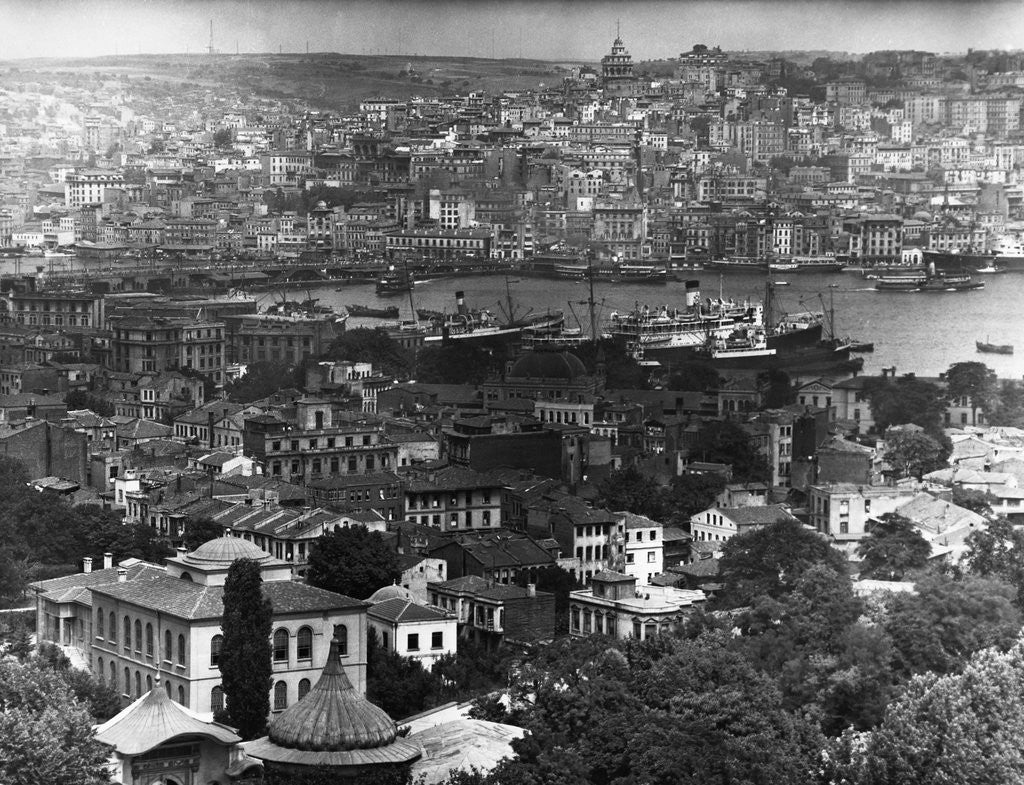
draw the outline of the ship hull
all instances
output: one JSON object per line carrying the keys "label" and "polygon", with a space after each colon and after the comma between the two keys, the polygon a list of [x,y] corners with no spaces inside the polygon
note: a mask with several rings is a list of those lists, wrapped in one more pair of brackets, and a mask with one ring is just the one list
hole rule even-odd
{"label": "ship hull", "polygon": [[958,271],[966,269],[986,268],[991,267],[1006,271],[1024,272],[1024,255],[1014,254],[980,253],[958,253],[924,250],[923,255],[925,263],[935,263],[936,269]]}

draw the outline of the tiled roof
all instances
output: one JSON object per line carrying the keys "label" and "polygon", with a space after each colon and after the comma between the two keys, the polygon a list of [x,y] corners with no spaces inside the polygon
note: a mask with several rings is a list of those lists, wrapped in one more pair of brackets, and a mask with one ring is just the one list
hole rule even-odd
{"label": "tiled roof", "polygon": [[442,582],[428,584],[438,589],[449,591],[474,592],[486,589],[489,583],[486,579],[475,575],[470,575]]}
{"label": "tiled roof", "polygon": [[432,621],[442,621],[448,619],[448,615],[441,611],[406,600],[398,598],[393,598],[373,604],[367,611],[368,615],[393,623]]}
{"label": "tiled roof", "polygon": [[32,583],[31,587],[39,590],[45,599],[55,602],[85,601],[89,605],[88,598],[79,593],[80,589],[116,582],[118,578],[118,570],[122,565],[127,571],[127,580],[144,579],[165,574],[163,567],[134,559],[121,561],[118,567],[97,570],[87,573],[79,573]]}
{"label": "tiled roof", "polygon": [[738,524],[753,525],[766,525],[781,521],[796,521],[797,519],[789,513],[783,505],[767,505],[765,506],[754,506],[730,508],[719,508],[723,515]]}
{"label": "tiled roof", "polygon": [[459,467],[450,467],[436,471],[433,479],[411,479],[407,485],[407,490],[413,492],[423,492],[503,487],[503,482],[493,475]]}

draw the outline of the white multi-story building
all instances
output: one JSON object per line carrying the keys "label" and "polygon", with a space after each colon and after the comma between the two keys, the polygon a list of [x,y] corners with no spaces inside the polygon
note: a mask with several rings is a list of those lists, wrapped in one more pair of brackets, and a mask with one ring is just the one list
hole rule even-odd
{"label": "white multi-story building", "polygon": [[70,208],[77,208],[85,205],[101,203],[107,188],[123,186],[124,180],[121,174],[106,170],[82,170],[65,176],[65,203]]}
{"label": "white multi-story building", "polygon": [[208,716],[224,706],[219,659],[223,637],[222,627],[224,583],[231,564],[240,557],[257,561],[263,581],[263,594],[273,606],[271,711],[282,711],[307,693],[325,665],[331,639],[338,638],[346,674],[359,692],[366,691],[366,602],[292,581],[290,563],[272,557],[247,540],[227,537],[210,541],[189,554],[182,549],[162,567],[131,559],[92,573],[89,559],[84,573],[36,583],[38,640],[59,643],[74,661],[82,663],[131,702],[152,689],[158,677],[170,697],[195,712]]}

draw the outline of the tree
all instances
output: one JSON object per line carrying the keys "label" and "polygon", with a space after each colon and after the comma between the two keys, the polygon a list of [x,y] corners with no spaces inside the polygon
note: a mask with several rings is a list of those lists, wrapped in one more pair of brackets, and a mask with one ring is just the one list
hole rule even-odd
{"label": "tree", "polygon": [[69,392],[66,397],[66,403],[69,410],[89,409],[101,417],[109,417],[115,415],[115,407],[110,402],[84,391],[76,389]]}
{"label": "tree", "polygon": [[864,391],[869,397],[872,414],[878,430],[883,432],[893,425],[912,423],[919,425],[930,435],[937,439],[941,436],[947,404],[945,391],[936,385],[908,375],[894,380],[890,378],[874,378],[866,380]]}
{"label": "tree", "polygon": [[243,404],[267,398],[282,389],[295,384],[295,369],[290,364],[267,361],[259,361],[248,366],[246,373],[225,386],[225,393],[229,401]]}
{"label": "tree", "polygon": [[872,527],[868,536],[858,544],[857,552],[862,559],[861,576],[889,580],[901,580],[907,571],[919,569],[925,566],[931,554],[931,545],[927,542],[909,519],[895,513],[886,513]]}
{"label": "tree", "polygon": [[674,367],[673,372],[668,379],[667,388],[673,390],[704,392],[708,390],[715,390],[721,385],[721,378],[717,371],[714,367],[706,363],[696,362],[687,362]]}
{"label": "tree", "polygon": [[390,338],[384,329],[355,328],[344,332],[333,341],[325,355],[326,359],[372,363],[376,371],[388,376],[403,376],[408,373],[410,366],[410,357],[401,347]]}
{"label": "tree", "polygon": [[244,740],[255,738],[263,733],[270,710],[270,694],[272,670],[271,651],[272,611],[271,602],[262,595],[262,578],[258,564],[250,559],[238,559],[232,563],[226,578],[223,595],[224,614],[222,624],[223,638],[218,662],[226,704],[232,722]]}
{"label": "tree", "polygon": [[232,144],[233,138],[232,129],[228,128],[221,128],[214,132],[213,137],[213,143],[216,148],[223,148],[228,147]]}
{"label": "tree", "polygon": [[937,440],[925,433],[911,430],[899,430],[892,433],[885,443],[884,459],[895,469],[899,477],[912,476],[920,480],[923,474],[940,469],[945,463],[945,459],[948,454]]}
{"label": "tree", "polygon": [[189,551],[193,551],[206,542],[216,539],[224,535],[224,526],[204,516],[195,519],[189,518],[185,525],[182,541],[182,545]]}
{"label": "tree", "polygon": [[796,402],[797,391],[788,374],[779,369],[770,369],[758,375],[758,385],[765,390],[765,406],[770,409],[783,407]]}
{"label": "tree", "polygon": [[392,718],[400,719],[419,713],[435,705],[434,696],[438,688],[437,680],[431,672],[425,670],[418,660],[404,657],[382,645],[375,630],[371,629],[368,636],[367,663],[367,699],[384,709]]}
{"label": "tree", "polygon": [[397,554],[390,549],[379,532],[372,532],[363,526],[341,527],[322,535],[312,544],[308,560],[307,581],[313,586],[360,599],[368,597],[378,589],[396,582],[402,576]]}
{"label": "tree", "polygon": [[707,509],[715,503],[717,497],[725,488],[726,480],[723,475],[715,473],[694,473],[681,475],[672,481],[668,502],[671,522],[688,530],[690,517]]}
{"label": "tree", "polygon": [[814,565],[823,565],[830,568],[836,575],[846,575],[845,557],[820,535],[793,520],[783,520],[734,536],[724,543],[721,564],[721,577],[725,585],[721,598],[727,606],[737,607],[747,605],[760,597],[781,598],[793,591],[804,572]]}
{"label": "tree", "polygon": [[30,661],[22,662],[7,660],[0,662],[0,780],[7,785],[98,785],[109,781],[105,767],[109,749],[95,740],[92,726],[94,721],[85,704],[76,701],[71,690],[60,672]]}
{"label": "tree", "polygon": [[998,580],[966,576],[960,580],[951,580],[946,576],[929,576],[915,583],[916,593],[896,593],[889,598],[881,621],[892,639],[895,650],[894,671],[899,677],[931,671],[940,674],[949,673],[959,669],[970,655],[984,648],[995,646],[1005,651],[1017,639],[1022,623],[1022,614],[1014,604],[1016,594],[1012,587]]}
{"label": "tree", "polygon": [[946,373],[947,391],[951,400],[955,401],[962,398],[968,399],[972,414],[971,424],[976,422],[976,414],[979,407],[987,416],[996,407],[998,382],[994,371],[990,370],[985,364],[977,361],[967,361],[951,364]]}
{"label": "tree", "polygon": [[482,347],[470,341],[455,341],[439,346],[428,346],[420,350],[416,358],[416,380],[425,383],[464,384],[480,384],[486,379],[492,360],[491,355]]}
{"label": "tree", "polygon": [[[1019,643],[1005,654],[989,648],[973,655],[961,673],[946,675],[926,674],[914,678],[901,696],[888,707],[883,724],[858,744],[842,739],[826,755],[825,781],[880,785],[899,782],[903,785],[933,785],[937,783],[1007,783],[1024,781],[1024,757],[1019,740],[1024,734],[1024,646]],[[845,775],[841,780],[834,775],[841,772]]]}
{"label": "tree", "polygon": [[649,517],[655,520],[661,520],[666,512],[666,490],[652,478],[641,472],[634,466],[628,466],[622,469],[612,471],[596,485],[600,506],[617,511],[622,510]]}
{"label": "tree", "polygon": [[691,456],[702,461],[727,464],[732,467],[734,481],[762,481],[768,479],[768,467],[765,458],[757,452],[748,433],[738,424],[728,421],[711,421],[704,425],[691,451]]}

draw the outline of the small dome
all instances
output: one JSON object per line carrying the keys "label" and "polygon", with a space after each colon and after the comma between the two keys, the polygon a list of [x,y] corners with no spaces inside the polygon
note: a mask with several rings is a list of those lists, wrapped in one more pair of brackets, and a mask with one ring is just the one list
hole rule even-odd
{"label": "small dome", "polygon": [[269,726],[269,739],[275,744],[286,748],[311,751],[339,751],[385,747],[397,739],[397,726],[384,710],[359,695],[349,680],[340,662],[337,640],[332,640],[327,663],[318,682],[302,699],[275,717]]}
{"label": "small dome", "polygon": [[251,542],[237,537],[225,536],[206,542],[194,551],[184,556],[184,561],[192,563],[223,563],[229,565],[237,559],[249,559],[259,562],[269,561],[273,557]]}
{"label": "small dome", "polygon": [[583,376],[587,374],[586,368],[581,360],[570,352],[560,352],[536,350],[526,353],[515,362],[509,373],[509,377],[530,378],[571,379],[577,376]]}
{"label": "small dome", "polygon": [[321,200],[317,202],[316,209],[319,210],[325,210],[327,209],[327,205],[325,201]]}
{"label": "small dome", "polygon": [[373,603],[377,603],[392,599],[398,599],[415,601],[415,597],[411,591],[403,587],[396,584],[392,584],[381,588],[374,592],[371,596],[367,598],[367,602]]}

